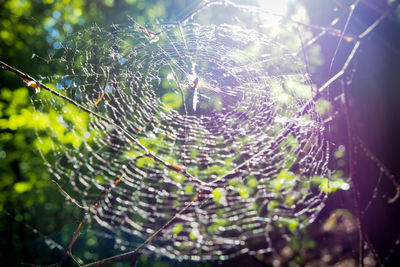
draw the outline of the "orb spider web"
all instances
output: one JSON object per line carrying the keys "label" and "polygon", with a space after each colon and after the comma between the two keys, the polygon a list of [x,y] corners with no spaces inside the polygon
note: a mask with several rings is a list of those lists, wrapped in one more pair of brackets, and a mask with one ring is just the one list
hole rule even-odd
{"label": "orb spider web", "polygon": [[[323,207],[329,186],[330,172],[328,168],[330,144],[324,136],[324,120],[319,100],[329,85],[345,73],[363,38],[377,26],[378,20],[357,37],[320,26],[321,34],[330,34],[356,44],[341,70],[319,88],[312,83],[305,51],[319,36],[303,42],[300,31],[306,24],[255,7],[238,5],[228,1],[205,1],[176,23],[158,25],[159,31],[150,30],[128,17],[129,25],[111,25],[108,29],[95,26],[86,29],[65,40],[54,59],[66,67],[66,74],[52,76],[49,81],[57,85],[55,90],[29,77],[24,78],[30,87],[43,87],[64,101],[60,101],[48,94],[39,94],[32,99],[38,111],[52,115],[58,122],[58,128],[49,129],[45,127],[38,129],[41,152],[55,178],[54,183],[67,200],[86,213],[59,263],[69,254],[84,224],[97,224],[103,229],[99,235],[115,240],[115,246],[127,252],[93,264],[103,264],[131,257],[138,253],[150,253],[180,260],[224,260],[246,253],[252,255],[269,252],[272,246],[270,235],[278,228],[294,231],[305,227],[314,220]],[[212,8],[236,11],[229,22],[203,23],[201,16]],[[270,19],[278,17],[283,32],[276,33],[269,25]],[[295,50],[285,44],[284,36],[298,36]]]}

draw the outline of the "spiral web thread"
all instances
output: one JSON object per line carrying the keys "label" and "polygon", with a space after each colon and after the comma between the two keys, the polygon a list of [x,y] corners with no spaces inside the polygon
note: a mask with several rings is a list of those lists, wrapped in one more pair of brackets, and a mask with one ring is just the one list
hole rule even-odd
{"label": "spiral web thread", "polygon": [[[225,5],[204,5],[176,24],[158,25],[160,32],[151,32],[134,24],[113,25],[106,29],[95,26],[78,33],[66,41],[55,58],[66,67],[66,74],[50,77],[58,91],[91,112],[83,112],[70,103],[40,93],[33,99],[38,111],[48,113],[57,120],[56,127],[39,129],[40,148],[60,189],[70,201],[86,211],[90,225],[99,225],[102,229],[98,234],[115,240],[115,246],[125,252],[136,249],[177,259],[203,260],[226,259],[245,253],[253,254],[267,252],[272,247],[270,234],[279,229],[295,231],[312,222],[324,205],[325,194],[320,189],[321,182],[328,174],[329,145],[323,138],[323,122],[315,101],[317,93],[313,88],[303,60],[297,25],[284,19],[278,20],[281,32],[275,33],[271,21],[277,21],[275,16],[251,7],[242,7],[224,1]],[[201,16],[211,9],[231,11],[235,14],[224,22],[202,23]],[[146,246],[141,246],[145,240],[149,241]]]}

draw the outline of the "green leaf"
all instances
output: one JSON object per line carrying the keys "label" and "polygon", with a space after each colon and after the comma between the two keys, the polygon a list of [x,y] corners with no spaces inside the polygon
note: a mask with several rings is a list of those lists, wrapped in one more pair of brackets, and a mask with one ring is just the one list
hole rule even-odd
{"label": "green leaf", "polygon": [[299,224],[299,223],[298,219],[294,218],[280,218],[279,222],[283,225],[287,227],[291,232],[293,232],[298,228]]}
{"label": "green leaf", "polygon": [[178,235],[183,229],[183,224],[181,223],[176,223],[173,227],[172,232],[174,235]]}
{"label": "green leaf", "polygon": [[188,184],[185,185],[185,189],[184,189],[186,194],[190,195],[193,194],[194,190],[193,191],[194,187],[193,184],[188,183]]}
{"label": "green leaf", "polygon": [[149,166],[153,166],[154,162],[155,161],[151,158],[147,157],[143,157],[139,159],[136,162],[136,166],[138,167]]}
{"label": "green leaf", "polygon": [[330,180],[327,178],[323,178],[319,186],[319,189],[323,192],[327,194],[332,193],[340,189],[343,190],[347,190],[350,188],[349,184],[344,181],[343,179],[339,178],[333,178]]}
{"label": "green leaf", "polygon": [[178,110],[182,105],[182,99],[180,95],[176,93],[167,93],[162,96],[162,101],[170,108]]}
{"label": "green leaf", "polygon": [[179,183],[183,183],[185,179],[185,176],[180,173],[174,171],[170,171],[169,174],[170,177],[175,181]]}
{"label": "green leaf", "polygon": [[271,211],[278,205],[278,201],[274,200],[272,200],[268,203],[267,208],[270,212]]}
{"label": "green leaf", "polygon": [[198,230],[196,229],[194,229],[190,232],[189,237],[192,239],[197,239],[199,234]]}
{"label": "green leaf", "polygon": [[227,225],[228,221],[228,220],[220,218],[217,218],[216,220],[216,224],[219,226],[223,226]]}
{"label": "green leaf", "polygon": [[253,188],[256,188],[258,186],[258,182],[256,178],[252,176],[250,176],[247,182],[247,186],[248,185]]}
{"label": "green leaf", "polygon": [[245,186],[240,186],[239,188],[239,192],[240,196],[244,199],[248,199],[249,197],[249,191],[247,187]]}
{"label": "green leaf", "polygon": [[96,182],[101,184],[102,183],[104,182],[104,178],[102,176],[98,175],[95,177]]}
{"label": "green leaf", "polygon": [[14,190],[18,193],[20,194],[31,190],[33,186],[32,183],[28,182],[19,182],[14,185]]}
{"label": "green leaf", "polygon": [[332,104],[328,101],[324,99],[320,98],[316,103],[315,105],[315,109],[318,114],[322,115],[324,114],[332,108]]}
{"label": "green leaf", "polygon": [[329,187],[329,180],[327,178],[323,178],[319,186],[319,189],[326,194],[328,194],[330,192]]}
{"label": "green leaf", "polygon": [[310,87],[308,84],[304,84],[297,81],[291,80],[289,80],[285,82],[285,85],[288,91],[292,93],[301,98],[306,99],[310,99],[312,96],[312,92]]}
{"label": "green leaf", "polygon": [[220,204],[226,204],[226,200],[225,195],[226,197],[226,191],[224,189],[220,188],[215,188],[212,193],[214,201],[219,205]]}
{"label": "green leaf", "polygon": [[292,187],[294,184],[294,178],[295,178],[294,174],[284,169],[278,174],[277,178],[271,181],[271,184],[274,190],[280,190],[284,188]]}
{"label": "green leaf", "polygon": [[139,151],[135,150],[128,150],[130,151],[125,151],[123,154],[123,158],[127,159],[128,160],[132,160],[136,158],[142,154],[144,154]]}

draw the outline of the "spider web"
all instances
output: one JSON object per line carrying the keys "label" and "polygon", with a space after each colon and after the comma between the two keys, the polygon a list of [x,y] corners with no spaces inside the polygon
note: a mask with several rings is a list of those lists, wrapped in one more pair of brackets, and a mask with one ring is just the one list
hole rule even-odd
{"label": "spider web", "polygon": [[[257,8],[232,4],[214,5],[206,2],[177,23],[157,25],[158,31],[152,31],[134,23],[103,28],[95,25],[80,32],[65,41],[54,58],[66,67],[66,73],[49,78],[59,92],[73,101],[59,101],[53,97],[39,94],[33,99],[36,109],[55,117],[57,127],[38,129],[41,151],[62,193],[75,205],[86,211],[88,221],[103,228],[98,234],[115,240],[115,246],[124,251],[139,250],[181,260],[222,260],[246,253],[251,254],[268,252],[272,246],[270,234],[281,228],[291,231],[303,228],[314,220],[323,207],[326,196],[320,185],[328,178],[329,144],[325,139],[323,119],[318,109],[317,97],[302,57],[302,46],[298,31],[298,24]],[[211,10],[217,12],[223,9],[234,14],[224,21],[203,20]],[[278,24],[281,32],[274,31]]]}

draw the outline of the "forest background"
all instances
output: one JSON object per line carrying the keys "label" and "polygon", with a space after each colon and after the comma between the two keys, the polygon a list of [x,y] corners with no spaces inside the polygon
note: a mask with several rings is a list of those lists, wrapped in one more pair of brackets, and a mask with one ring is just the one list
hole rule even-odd
{"label": "forest background", "polygon": [[[1,262],[8,262],[17,267],[23,263],[46,264],[57,262],[63,252],[48,243],[47,238],[65,246],[70,239],[82,215],[74,206],[69,205],[51,181],[51,177],[34,145],[36,136],[35,132],[36,126],[26,122],[33,110],[29,99],[35,92],[10,72],[0,71],[0,256]],[[126,13],[143,25],[172,21],[194,7],[193,1],[96,0],[92,1],[71,0],[57,1],[21,1],[11,0],[0,2],[0,59],[34,77],[51,75],[60,70],[51,62],[38,61],[37,57],[46,58],[66,36],[95,23],[102,26],[127,22]],[[349,32],[358,32],[391,8],[391,12],[362,44],[361,52],[357,57],[350,93],[350,104],[353,121],[352,126],[359,137],[396,178],[400,173],[399,155],[400,147],[400,32],[398,3],[390,7],[391,1],[376,1],[362,0],[355,11]],[[330,195],[317,221],[304,232],[290,237],[290,242],[283,244],[271,255],[256,257],[244,256],[221,264],[251,262],[256,265],[273,265],[274,261],[289,266],[302,266],[307,263],[312,264],[356,263],[358,255],[356,215],[351,191],[338,190]],[[362,208],[374,200],[363,220],[368,235],[382,261],[388,266],[394,266],[400,257],[399,248],[395,245],[399,240],[400,229],[399,201],[389,205],[385,196],[393,196],[396,190],[388,179],[383,179],[381,184],[376,185],[379,169],[375,164],[360,156],[356,156],[358,176],[361,182],[359,191]],[[295,4],[305,6],[311,25],[329,25],[335,18],[338,10],[347,15],[352,1],[333,1],[303,0]],[[317,62],[311,72],[313,81],[320,84],[330,78],[329,64],[339,41],[337,36],[328,36],[320,40],[321,53],[312,55],[309,62]],[[91,247],[90,251],[82,251],[86,258],[95,260],[116,254],[112,244],[93,236],[80,237],[75,249],[79,251],[80,243]],[[138,266],[174,266],[211,265],[216,263],[177,262],[172,260],[143,255],[138,261]],[[338,146],[347,144],[346,125],[344,116],[337,116],[329,126],[332,142]],[[343,171],[343,178],[349,177],[347,157],[345,152],[339,159],[345,159],[336,167]],[[345,41],[337,56],[339,62],[347,57]],[[334,248],[339,244],[347,246],[343,253],[335,254]],[[335,27],[342,29],[346,20],[342,20]],[[331,222],[335,218],[334,226],[327,230],[327,223]],[[377,262],[367,253],[372,264]],[[359,148],[357,155],[363,154]]]}

